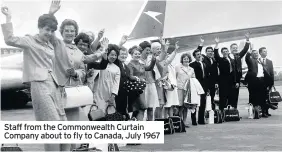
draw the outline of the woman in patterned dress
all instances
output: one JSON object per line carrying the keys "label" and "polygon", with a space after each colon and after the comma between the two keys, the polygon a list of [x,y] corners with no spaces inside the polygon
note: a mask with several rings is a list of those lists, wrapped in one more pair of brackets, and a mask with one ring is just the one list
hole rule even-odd
{"label": "woman in patterned dress", "polygon": [[[135,49],[131,49],[129,53],[131,54],[132,58],[133,59],[129,62],[128,67],[130,71],[130,79],[133,80],[138,81],[142,81],[146,82],[146,78],[145,71],[150,71],[153,69],[156,59],[154,58],[153,57],[152,61],[149,66],[146,66],[146,63],[142,60],[141,59],[141,54],[151,53],[150,52],[150,47],[148,46],[144,48]],[[129,94],[128,100],[129,102],[129,109],[130,113],[132,111],[134,112],[133,117],[136,117],[138,121],[143,121],[145,111],[148,107],[147,103],[145,99],[145,89],[144,92],[141,94]]]}
{"label": "woman in patterned dress", "polygon": [[[33,108],[34,113],[36,121],[66,121],[67,119],[64,108],[64,104],[62,99],[61,88],[58,84],[58,80],[54,71],[54,65],[56,64],[55,57],[54,47],[50,40],[52,36],[57,29],[58,22],[54,16],[49,14],[45,14],[40,16],[38,20],[38,24],[39,34],[33,35],[27,35],[23,37],[18,37],[13,35],[13,25],[11,21],[11,14],[10,10],[6,6],[1,8],[2,13],[6,16],[6,23],[2,25],[2,29],[4,37],[5,43],[10,46],[18,47],[23,49],[23,83],[30,84],[31,95]],[[69,144],[44,144],[45,151],[69,151]]]}

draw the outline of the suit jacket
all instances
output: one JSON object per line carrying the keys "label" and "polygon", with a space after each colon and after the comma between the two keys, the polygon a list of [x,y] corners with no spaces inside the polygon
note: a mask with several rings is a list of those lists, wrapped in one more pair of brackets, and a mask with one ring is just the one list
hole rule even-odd
{"label": "suit jacket", "polygon": [[[202,60],[205,64],[207,66],[208,74],[208,80],[210,85],[216,85],[214,84],[218,83],[218,64],[214,58],[212,58],[213,62],[212,64],[210,58],[205,55],[202,54],[203,58],[203,60]],[[197,49],[201,51],[202,51],[203,46],[198,46],[198,48]]]}
{"label": "suit jacket", "polygon": [[193,68],[195,73],[195,75],[197,79],[200,83],[205,91],[207,91],[208,87],[207,84],[208,86],[208,70],[206,65],[203,61],[202,64],[203,62],[204,72],[204,77],[203,74],[202,68],[200,63],[196,61],[193,62],[188,65]]}
{"label": "suit jacket", "polygon": [[124,63],[124,67],[121,61],[120,62],[119,60],[118,65],[120,69],[121,74],[120,81],[119,90],[123,89],[124,83],[125,82],[130,79],[130,71],[127,65]]}
{"label": "suit jacket", "polygon": [[[270,78],[269,76],[269,85],[272,86],[274,85],[274,71],[273,64],[271,60],[266,58],[264,66],[265,70],[269,73],[266,74],[269,74]],[[262,59],[261,62],[263,62]]]}
{"label": "suit jacket", "polygon": [[240,80],[242,77],[242,64],[241,60],[247,52],[249,48],[250,44],[249,42],[246,42],[244,47],[242,51],[238,53],[232,55],[234,55],[235,66],[236,72],[236,78],[237,80],[235,81],[240,82]]}
{"label": "suit jacket", "polygon": [[270,85],[273,86],[274,84],[274,72],[273,63],[270,59],[266,59],[266,69],[268,72],[271,78],[270,81]]}
{"label": "suit jacket", "polygon": [[[259,63],[258,60],[254,59],[251,57],[251,53],[248,52],[245,59],[248,66],[248,71],[245,78],[248,83],[253,80],[253,79],[257,77],[258,69],[258,64],[262,64],[261,62]],[[265,82],[266,85],[269,86],[271,85],[273,81],[271,80],[273,80],[271,75],[268,71],[265,65],[263,65],[263,70]]]}
{"label": "suit jacket", "polygon": [[240,81],[240,79],[236,79],[236,68],[234,59],[231,59],[228,55],[229,60],[230,60],[233,71],[234,72],[230,73],[230,64],[228,60],[226,58],[220,57],[218,50],[219,49],[214,49],[214,53],[215,59],[218,63],[218,65],[220,73],[220,79],[225,79],[227,77],[232,76],[232,79],[234,83],[239,83]]}
{"label": "suit jacket", "polygon": [[5,42],[7,45],[21,48],[24,50],[23,53],[23,83],[26,83],[34,81],[44,81],[48,79],[49,73],[51,74],[57,84],[58,84],[58,80],[56,74],[55,75],[55,70],[53,65],[56,65],[55,60],[54,46],[51,43],[47,42],[49,43],[42,42],[39,38],[38,34],[33,36],[29,35],[23,36],[25,37],[20,37],[14,36],[13,31],[13,24],[11,23],[4,23],[6,24],[2,24],[2,30]]}

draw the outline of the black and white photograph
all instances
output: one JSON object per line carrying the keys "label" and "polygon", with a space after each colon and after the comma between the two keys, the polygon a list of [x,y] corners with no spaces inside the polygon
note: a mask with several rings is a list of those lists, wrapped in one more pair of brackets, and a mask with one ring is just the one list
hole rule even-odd
{"label": "black and white photograph", "polygon": [[164,133],[164,144],[142,143],[111,143],[107,144],[91,143],[48,143],[42,144],[34,143],[26,144],[18,143],[1,145],[1,151],[278,151],[282,150],[282,110],[280,106],[282,87],[282,1],[227,1],[157,0],[131,0],[82,0],[1,0],[1,13],[0,18],[2,34],[0,34],[1,60],[1,121],[75,121],[77,125],[82,121],[127,121],[131,124],[136,121],[163,121],[165,126],[158,131]]}

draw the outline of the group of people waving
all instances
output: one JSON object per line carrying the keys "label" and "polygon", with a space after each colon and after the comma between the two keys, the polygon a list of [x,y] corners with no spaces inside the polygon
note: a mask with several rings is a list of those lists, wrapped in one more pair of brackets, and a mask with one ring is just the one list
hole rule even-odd
{"label": "group of people waving", "polygon": [[[151,42],[145,41],[127,50],[123,45],[127,42],[127,37],[123,36],[119,44],[109,44],[108,38],[103,38],[104,30],[100,31],[96,39],[91,32],[79,33],[79,27],[76,21],[69,19],[65,19],[61,24],[59,30],[63,38],[63,41],[56,37],[54,33],[57,29],[58,23],[55,14],[60,8],[60,0],[54,0],[52,3],[48,14],[41,15],[38,19],[38,25],[39,33],[35,35],[28,35],[21,37],[14,36],[10,10],[6,7],[1,8],[2,12],[6,17],[6,23],[2,24],[2,30],[6,44],[12,46],[22,48],[24,56],[23,73],[23,82],[30,85],[33,109],[37,121],[87,121],[88,119],[84,109],[80,107],[68,109],[64,108],[65,98],[63,88],[67,86],[87,85],[92,90],[95,104],[102,110],[106,112],[108,106],[113,104],[117,112],[122,114],[126,120],[135,119],[139,121],[144,121],[145,110],[147,113],[147,121],[152,121],[157,118],[166,118],[174,115],[174,109],[177,108],[180,116],[186,124],[188,108],[195,109],[199,106],[198,122],[196,116],[197,110],[192,110],[192,125],[205,124],[204,117],[207,93],[214,99],[216,87],[220,88],[220,109],[226,108],[226,102],[231,102],[236,109],[237,107],[238,94],[234,96],[234,92],[239,88],[238,84],[241,77],[236,77],[236,70],[240,71],[233,59],[228,57],[229,52],[227,48],[220,49],[224,57],[219,57],[218,48],[219,39],[216,39],[216,48],[207,47],[206,52],[207,56],[200,54],[203,47],[204,40],[202,39],[198,48],[193,52],[193,56],[196,60],[192,62],[192,58],[190,53],[186,53],[182,54],[179,65],[175,66],[171,64],[179,50],[178,42],[172,45],[161,37],[158,42]],[[45,144],[45,151],[68,151],[76,147],[76,145],[64,144]],[[128,86],[130,82],[140,82],[145,85],[144,89],[136,91],[128,90]],[[249,46],[249,34],[245,35],[247,40],[244,51],[248,50]],[[125,64],[129,53],[132,58],[128,64]],[[128,113],[132,113],[131,118]],[[239,57],[244,56],[241,53]]]}

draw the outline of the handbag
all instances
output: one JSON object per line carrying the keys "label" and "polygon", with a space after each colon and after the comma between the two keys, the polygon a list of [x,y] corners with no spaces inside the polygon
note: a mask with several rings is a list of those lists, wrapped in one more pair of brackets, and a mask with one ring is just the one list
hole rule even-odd
{"label": "handbag", "polygon": [[228,104],[227,109],[224,110],[224,121],[228,122],[229,121],[240,121],[239,111],[237,109],[231,108],[230,104],[229,106]]}
{"label": "handbag", "polygon": [[186,132],[185,126],[184,122],[181,117],[177,116],[171,116],[173,117],[169,117],[172,121],[174,128],[175,132],[181,133],[182,132]]}
{"label": "handbag", "polygon": [[254,119],[255,114],[255,110],[252,104],[250,103],[249,102],[248,113],[248,118],[250,119]]}
{"label": "handbag", "polygon": [[123,84],[125,90],[130,93],[131,92],[139,92],[137,93],[142,94],[144,91],[146,87],[146,82],[142,81],[132,81],[128,80],[124,82],[124,86]]}
{"label": "handbag", "polygon": [[175,132],[174,125],[173,127],[173,122],[171,118],[168,118],[164,119],[155,119],[155,121],[163,121],[164,123],[164,134],[174,134]]}
{"label": "handbag", "polygon": [[108,151],[120,151],[118,145],[116,144],[108,144]]}
{"label": "handbag", "polygon": [[1,152],[4,151],[23,151],[18,145],[17,143],[16,146],[4,146],[4,144],[2,144],[1,148]]}
{"label": "handbag", "polygon": [[271,104],[274,103],[278,103],[282,101],[282,99],[279,92],[278,92],[274,86],[270,89],[269,96],[269,101]]}
{"label": "handbag", "polygon": [[[105,121],[124,121],[125,120],[122,114],[121,114],[116,111],[116,107],[113,105],[108,105],[106,109],[106,112]],[[114,108],[116,112],[111,114],[108,113],[109,106],[110,107],[114,107]]]}
{"label": "handbag", "polygon": [[[65,109],[74,108],[80,107],[88,105],[92,105],[93,103],[93,93],[89,87],[87,86],[80,85],[73,87],[69,86],[65,87],[64,90],[65,95],[66,99],[65,105]],[[71,81],[71,78],[68,80]]]}
{"label": "handbag", "polygon": [[[105,121],[105,113],[100,109],[99,109],[97,105],[91,105],[88,115],[89,120],[92,121]],[[95,110],[92,108],[96,107],[97,109]]]}

